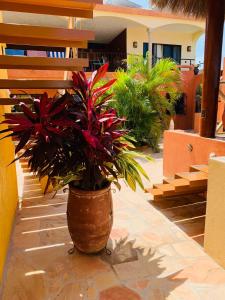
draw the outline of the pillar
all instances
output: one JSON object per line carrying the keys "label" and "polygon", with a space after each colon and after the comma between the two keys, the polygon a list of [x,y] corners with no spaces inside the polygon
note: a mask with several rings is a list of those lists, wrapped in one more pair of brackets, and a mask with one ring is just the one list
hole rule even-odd
{"label": "pillar", "polygon": [[206,24],[205,56],[204,65],[203,90],[202,105],[201,122],[200,133],[201,137],[214,138],[216,129],[217,121],[218,99],[220,78],[221,62],[222,49],[223,37],[224,15],[225,5],[225,0],[220,0],[214,1],[210,0],[208,3],[208,12]]}
{"label": "pillar", "polygon": [[148,55],[149,63],[149,69],[153,68],[152,67],[152,48],[153,50],[152,41],[152,31],[149,27],[147,30],[148,34],[148,45],[149,45],[148,49],[148,53],[149,57]]}

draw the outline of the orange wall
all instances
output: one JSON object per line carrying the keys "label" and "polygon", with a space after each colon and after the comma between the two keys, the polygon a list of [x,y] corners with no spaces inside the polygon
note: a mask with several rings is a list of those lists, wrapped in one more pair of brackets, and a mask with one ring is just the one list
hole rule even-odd
{"label": "orange wall", "polygon": [[[164,172],[164,176],[173,176],[175,173],[180,172],[188,171],[190,166],[194,164],[208,164],[209,154],[214,153],[218,156],[225,156],[225,141],[218,140],[214,139],[207,139],[200,136],[196,134],[187,133],[183,131],[165,131],[164,136],[164,160],[163,166]],[[190,144],[193,148],[193,151],[191,153],[189,150]]]}
{"label": "orange wall", "polygon": [[196,90],[197,86],[201,83],[202,79],[202,74],[196,75],[194,75],[193,66],[191,67],[187,67],[186,65],[186,70],[182,70],[182,82],[183,80],[182,91],[187,95],[186,102],[186,114],[184,115],[176,115],[175,118],[175,129],[180,129],[185,130],[194,128],[194,123],[195,103],[195,98]]}

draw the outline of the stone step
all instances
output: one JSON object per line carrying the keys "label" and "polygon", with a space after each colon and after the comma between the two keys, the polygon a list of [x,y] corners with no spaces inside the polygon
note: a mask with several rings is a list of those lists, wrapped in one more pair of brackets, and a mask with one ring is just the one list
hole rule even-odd
{"label": "stone step", "polygon": [[166,186],[165,188],[161,187],[162,188],[157,188],[147,189],[146,192],[151,193],[153,196],[154,200],[158,201],[164,199],[166,200],[168,198],[182,196],[193,194],[201,194],[205,192],[207,188],[208,187],[202,186],[191,186],[181,189],[183,190],[176,191],[174,187],[173,188],[173,189],[166,184],[165,186]]}
{"label": "stone step", "polygon": [[206,202],[206,199],[198,194],[190,194],[188,195],[183,195],[175,197],[161,198],[160,200],[156,201],[150,201],[156,208],[161,209],[165,209],[176,208],[186,206],[197,203],[202,202]]}
{"label": "stone step", "polygon": [[154,201],[160,200],[163,199],[163,193],[160,189],[156,188],[148,188],[150,189],[145,189],[146,194],[147,193],[150,193],[153,197]]}
{"label": "stone step", "polygon": [[155,184],[152,186],[156,189],[158,189],[163,192],[163,196],[165,197],[173,195],[175,192],[175,187],[173,185],[169,184]]}
{"label": "stone step", "polygon": [[190,168],[190,172],[195,172],[200,171],[208,174],[208,165],[192,165]]}
{"label": "stone step", "polygon": [[188,180],[191,186],[199,187],[203,187],[203,186],[207,187],[208,178],[208,174],[204,172],[183,172],[175,174],[175,179],[184,179]]}
{"label": "stone step", "polygon": [[180,179],[164,179],[164,183],[169,184],[171,184],[173,187],[174,185],[175,191],[181,191],[181,192],[186,190],[189,186],[190,188],[190,182],[186,179],[182,179],[182,178]]}

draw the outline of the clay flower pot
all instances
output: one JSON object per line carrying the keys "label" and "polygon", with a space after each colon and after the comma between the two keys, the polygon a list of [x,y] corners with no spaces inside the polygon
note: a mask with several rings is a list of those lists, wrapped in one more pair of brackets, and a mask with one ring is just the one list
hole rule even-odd
{"label": "clay flower pot", "polygon": [[105,248],[111,231],[113,221],[112,206],[112,202],[111,187],[110,184],[107,188],[97,191],[88,191],[80,190],[71,186],[70,185],[68,199],[67,214],[68,228],[75,248],[84,253],[89,254],[93,254],[99,252]]}

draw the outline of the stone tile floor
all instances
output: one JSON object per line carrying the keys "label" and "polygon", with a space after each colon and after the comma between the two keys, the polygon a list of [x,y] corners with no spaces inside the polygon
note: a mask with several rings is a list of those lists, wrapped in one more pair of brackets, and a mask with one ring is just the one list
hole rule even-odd
{"label": "stone tile floor", "polygon": [[[139,189],[135,194],[124,185],[121,191],[113,193],[114,203],[114,224],[108,245],[111,255],[104,252],[98,255],[90,256],[83,255],[77,252],[69,256],[68,251],[72,246],[66,225],[66,194],[60,193],[53,199],[51,194],[42,196],[38,182],[33,176],[27,174],[24,178],[24,189],[22,201],[17,215],[6,271],[2,296],[2,300],[140,300],[225,300],[225,271],[212,260],[195,241],[191,240],[186,234],[146,200],[146,196]],[[153,182],[162,177],[162,161],[159,156],[155,162],[145,166],[150,172]]]}

